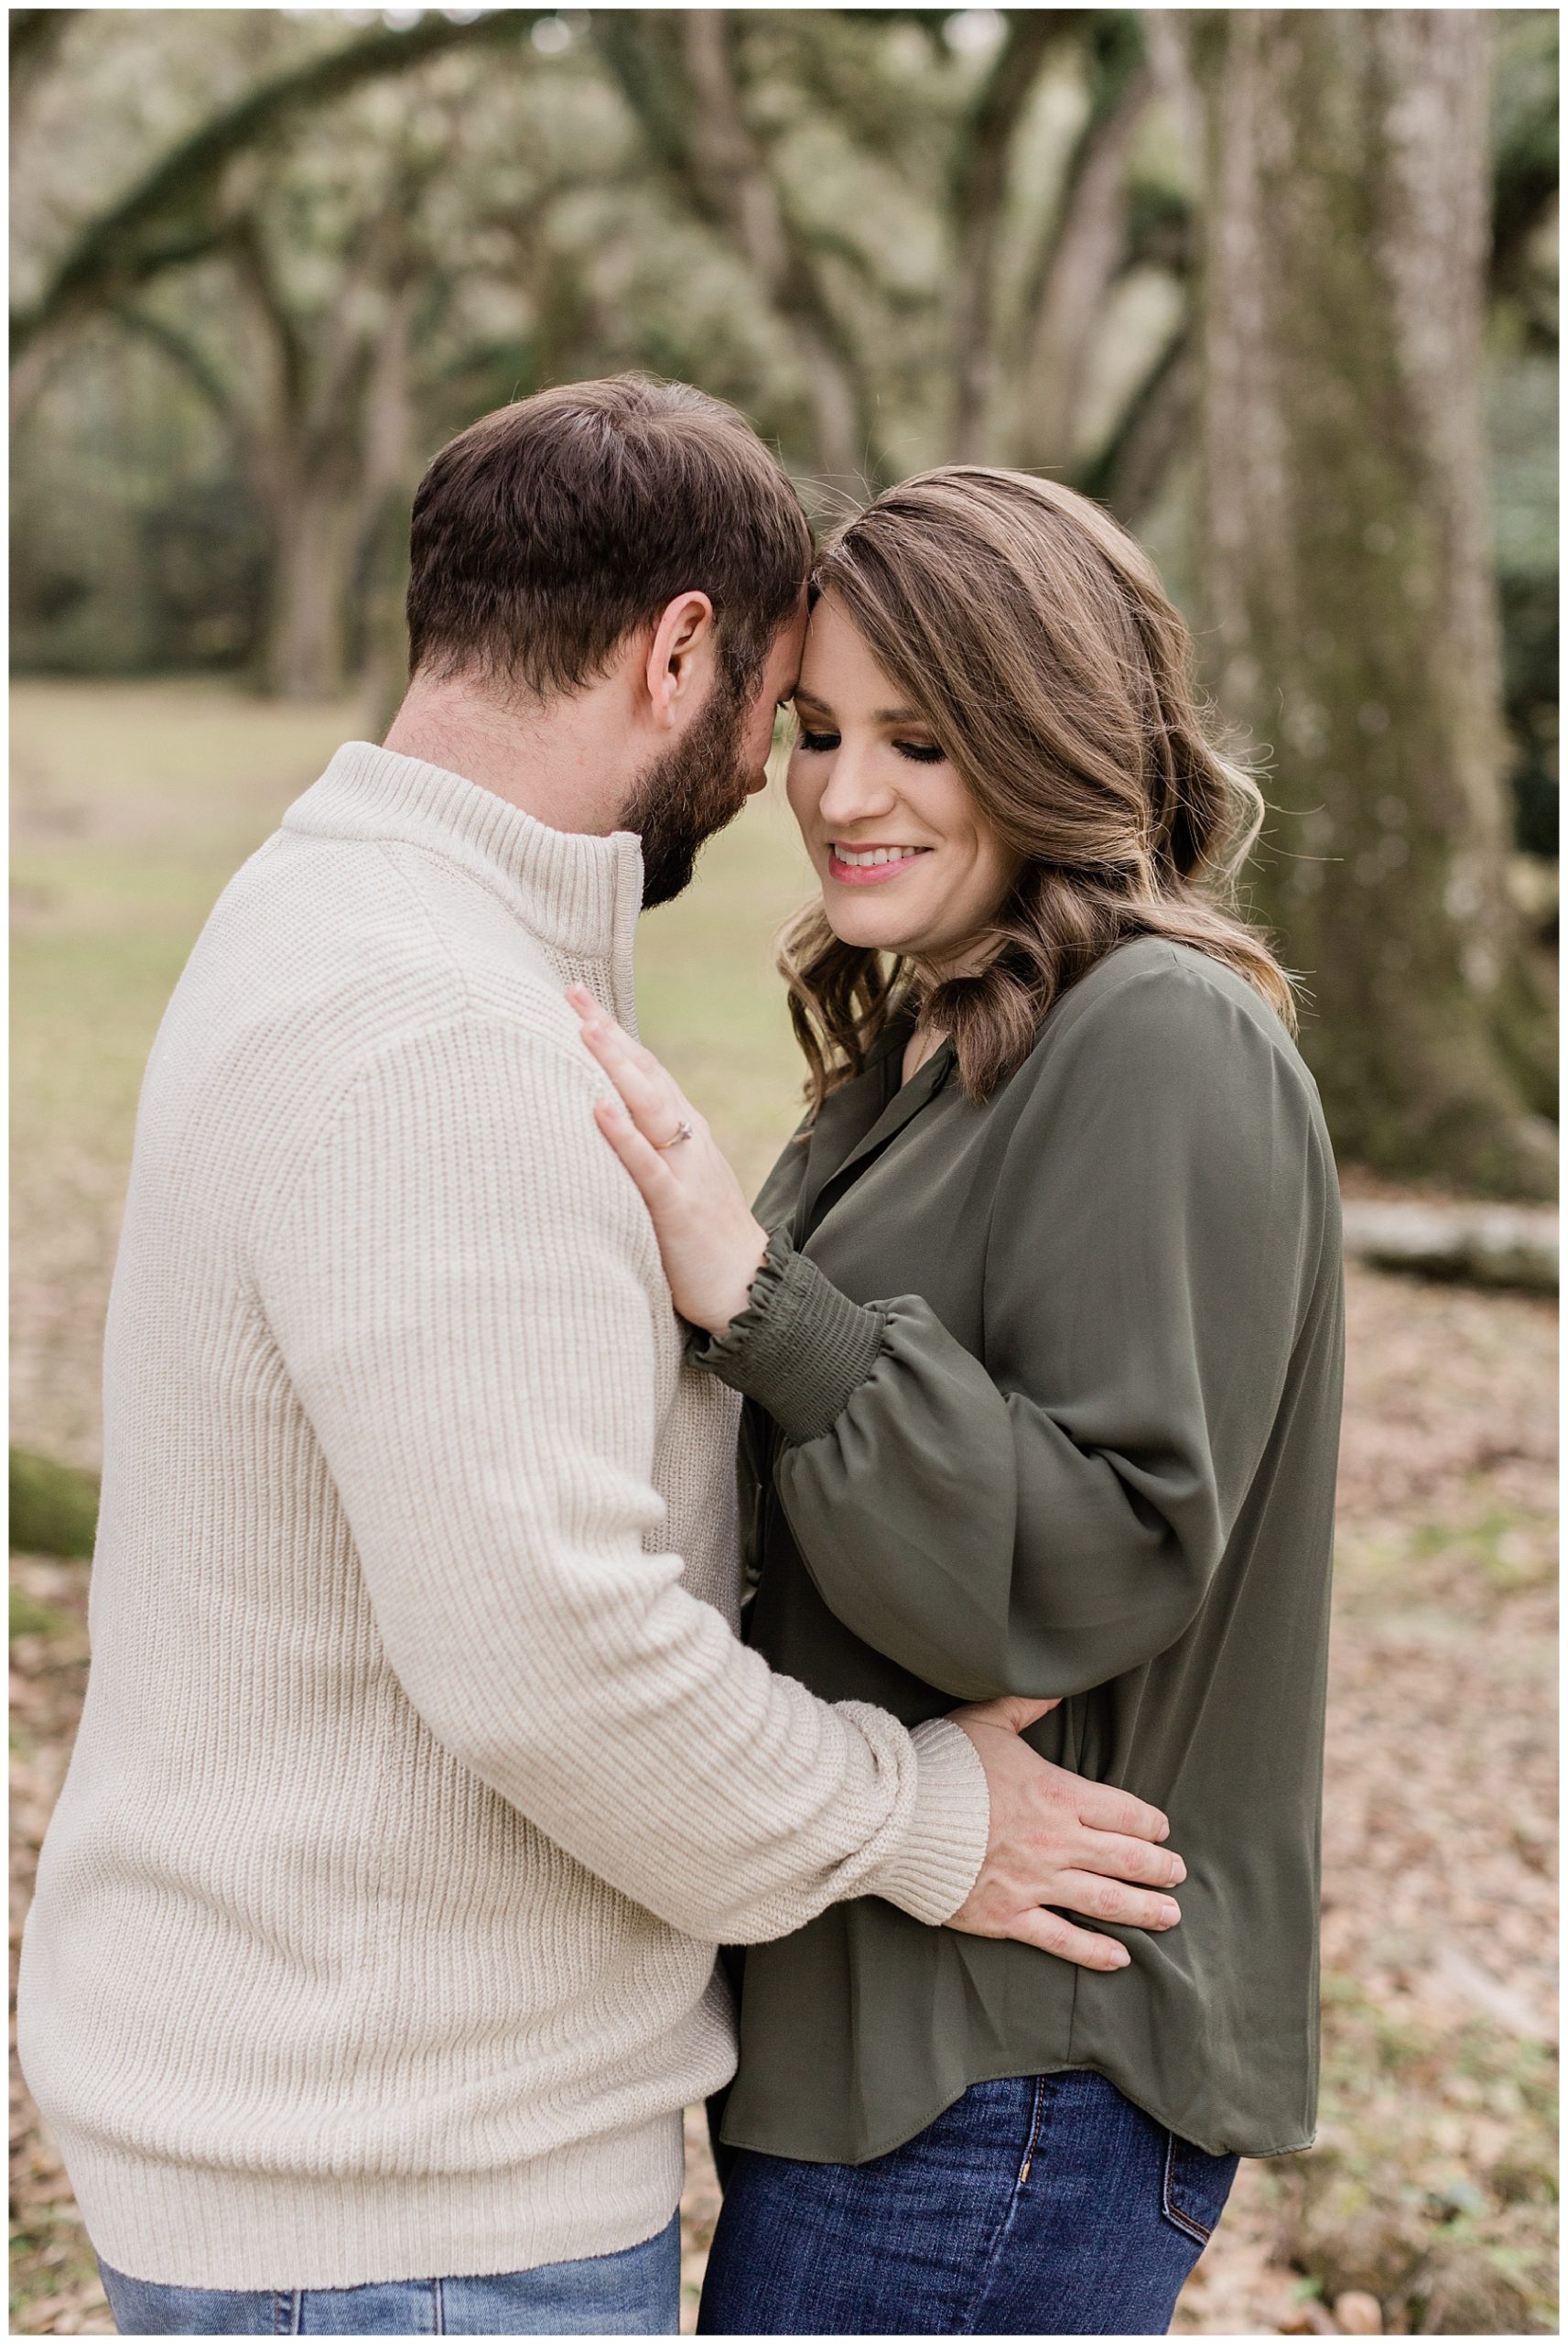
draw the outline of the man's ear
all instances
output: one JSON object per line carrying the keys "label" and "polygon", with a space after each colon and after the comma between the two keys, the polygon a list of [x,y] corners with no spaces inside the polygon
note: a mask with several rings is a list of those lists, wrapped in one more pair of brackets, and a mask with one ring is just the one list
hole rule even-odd
{"label": "man's ear", "polygon": [[711,656],[715,626],[713,607],[708,595],[695,589],[677,595],[666,606],[655,625],[646,659],[644,678],[654,724],[660,731],[674,730],[682,704],[690,705],[698,675]]}

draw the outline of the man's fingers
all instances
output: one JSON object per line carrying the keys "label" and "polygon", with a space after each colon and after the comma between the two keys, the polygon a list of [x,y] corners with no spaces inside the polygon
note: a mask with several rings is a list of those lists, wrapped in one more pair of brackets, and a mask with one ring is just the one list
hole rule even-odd
{"label": "man's fingers", "polygon": [[1075,1859],[1079,1870],[1162,1888],[1177,1887],[1187,1876],[1184,1862],[1173,1850],[1140,1839],[1091,1829],[1085,1831]]}
{"label": "man's fingers", "polygon": [[1087,1969],[1108,1971],[1128,1967],[1131,1957],[1117,1940],[1101,1937],[1076,1926],[1053,1912],[1039,1907],[1027,1909],[1017,1915],[1004,1933],[1009,1937]]}
{"label": "man's fingers", "polygon": [[1180,1924],[1180,1908],[1173,1898],[1087,1872],[1069,1870],[1059,1874],[1051,1890],[1054,1901],[1090,1919],[1162,1932]]}
{"label": "man's fingers", "polygon": [[1149,1841],[1162,1841],[1169,1837],[1169,1819],[1162,1811],[1114,1786],[1084,1780],[1076,1805],[1080,1820],[1096,1829],[1130,1835]]}

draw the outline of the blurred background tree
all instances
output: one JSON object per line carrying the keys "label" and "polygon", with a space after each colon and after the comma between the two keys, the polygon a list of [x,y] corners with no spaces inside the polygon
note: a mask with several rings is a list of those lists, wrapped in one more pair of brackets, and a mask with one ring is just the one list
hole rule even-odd
{"label": "blurred background tree", "polygon": [[13,623],[16,662],[35,674],[223,672],[268,695],[319,700],[360,678],[382,709],[396,693],[406,508],[427,453],[480,412],[547,383],[633,365],[694,380],[746,409],[827,515],[911,469],[952,458],[1040,467],[1099,496],[1150,544],[1198,635],[1217,700],[1264,761],[1271,813],[1250,889],[1310,992],[1303,1037],[1346,1155],[1389,1171],[1518,1195],[1552,1186],[1546,943],[1555,904],[1556,17],[1549,11],[882,10],[13,11]]}
{"label": "blurred background tree", "polygon": [[1203,301],[1203,601],[1216,621],[1219,700],[1273,743],[1275,817],[1257,862],[1256,898],[1312,979],[1314,1060],[1337,1137],[1354,1156],[1395,1167],[1415,1151],[1479,1187],[1550,1186],[1553,1168],[1535,1110],[1551,1098],[1537,972],[1509,899],[1500,649],[1482,399],[1490,222],[1487,19],[1465,10],[1217,13],[1199,19],[1211,147]]}

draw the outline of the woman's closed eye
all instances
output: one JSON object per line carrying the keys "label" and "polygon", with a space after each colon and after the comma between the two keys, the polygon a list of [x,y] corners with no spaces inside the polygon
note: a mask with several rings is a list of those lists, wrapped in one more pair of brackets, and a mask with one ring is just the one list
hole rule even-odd
{"label": "woman's closed eye", "polygon": [[[841,737],[837,732],[814,732],[803,726],[797,734],[796,748],[809,754],[827,754],[838,748]],[[931,764],[943,761],[945,753],[935,743],[896,741],[891,743],[896,754],[911,762]]]}

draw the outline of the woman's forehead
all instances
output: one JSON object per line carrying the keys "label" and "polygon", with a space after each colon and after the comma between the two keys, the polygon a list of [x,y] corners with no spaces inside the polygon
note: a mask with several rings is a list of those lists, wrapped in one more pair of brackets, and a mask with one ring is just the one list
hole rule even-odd
{"label": "woman's forehead", "polygon": [[823,595],[814,606],[806,630],[798,689],[803,696],[833,701],[835,695],[859,702],[873,700],[890,704],[899,697],[852,621],[829,594]]}

